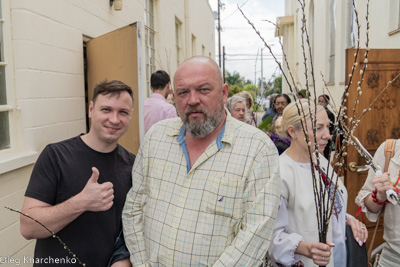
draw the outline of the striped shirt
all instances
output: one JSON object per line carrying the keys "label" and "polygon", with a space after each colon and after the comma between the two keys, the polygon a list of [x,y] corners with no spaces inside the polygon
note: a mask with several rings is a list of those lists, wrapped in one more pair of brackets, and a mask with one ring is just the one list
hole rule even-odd
{"label": "striped shirt", "polygon": [[127,196],[123,214],[123,221],[125,241],[130,253],[133,266],[259,266],[266,253],[272,235],[280,197],[280,182],[277,150],[267,135],[256,128],[236,120],[228,112],[224,128],[215,142],[211,143],[194,164],[189,166],[184,136],[185,132],[180,118],[165,120],[153,127],[146,136],[136,158],[132,173],[133,185]]}

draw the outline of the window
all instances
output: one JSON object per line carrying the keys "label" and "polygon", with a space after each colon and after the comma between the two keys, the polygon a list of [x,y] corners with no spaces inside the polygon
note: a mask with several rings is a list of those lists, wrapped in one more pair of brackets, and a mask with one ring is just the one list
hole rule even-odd
{"label": "window", "polygon": [[182,47],[181,32],[182,24],[176,17],[175,24],[175,35],[176,49],[176,53],[177,65],[178,67],[181,62],[182,56]]}
{"label": "window", "polygon": [[195,56],[196,54],[196,38],[193,34],[192,36],[192,56]]}
{"label": "window", "polygon": [[389,31],[389,36],[400,32],[400,0],[390,0],[390,3],[389,8],[390,6],[389,15],[389,21],[388,19],[389,24],[389,28],[390,32]]}
{"label": "window", "polygon": [[349,23],[348,23],[350,26],[348,30],[347,47],[348,48],[353,48],[356,46],[357,34],[358,28],[357,30],[357,25],[355,20],[356,16],[355,11],[354,12],[352,1],[348,1],[347,6],[348,4],[348,8],[347,9],[349,13],[348,12]]}
{"label": "window", "polygon": [[155,41],[154,18],[154,9],[153,0],[145,0],[145,46],[146,68],[146,75],[147,87],[149,90],[150,86],[150,78],[152,73],[155,72]]}
{"label": "window", "polygon": [[1,2],[0,0],[0,150],[10,148],[10,140],[9,117],[9,112],[13,109],[7,105],[6,78],[6,66],[4,49],[3,28],[4,19],[3,21]]}
{"label": "window", "polygon": [[[314,1],[310,1],[309,9],[309,13],[308,26],[307,24],[310,42],[311,50],[311,55],[313,62],[315,59],[315,37],[314,39],[315,33],[315,14],[314,9],[315,11],[314,5]],[[308,73],[307,71],[308,79],[308,84],[313,87],[313,82],[311,70],[311,58],[307,56],[307,61]],[[306,55],[308,55],[308,46],[306,46],[307,52],[306,50]],[[305,36],[304,34],[304,38],[306,38]]]}
{"label": "window", "polygon": [[330,0],[329,13],[329,30],[330,36],[329,37],[330,42],[329,43],[328,41],[330,54],[329,55],[329,84],[334,84],[335,80],[335,50],[336,30],[336,0]]}
{"label": "window", "polygon": [[311,47],[311,51],[313,59],[314,59],[314,54],[315,56],[314,49],[315,45],[314,38],[315,33],[314,16],[314,2],[312,1],[310,2],[309,15],[309,19],[308,23],[309,35]]}

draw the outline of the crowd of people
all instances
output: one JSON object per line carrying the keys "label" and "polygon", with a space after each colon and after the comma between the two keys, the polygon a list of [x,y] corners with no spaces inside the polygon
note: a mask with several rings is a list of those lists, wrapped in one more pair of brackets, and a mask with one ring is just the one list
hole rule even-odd
{"label": "crowd of people", "polygon": [[[45,147],[35,165],[25,195],[22,211],[39,221],[63,240],[85,266],[261,266],[267,262],[272,266],[347,266],[346,225],[351,227],[354,239],[361,247],[369,237],[366,226],[357,219],[346,213],[348,200],[346,187],[329,166],[329,152],[332,148],[331,140],[335,130],[332,126],[335,118],[329,107],[329,95],[320,95],[317,106],[303,98],[308,98],[307,92],[294,99],[285,94],[272,94],[269,107],[263,117],[252,109],[254,102],[250,92],[244,91],[229,97],[229,86],[223,82],[221,71],[215,61],[207,57],[196,56],[183,61],[173,76],[172,103],[167,101],[172,87],[169,74],[161,69],[151,75],[151,89],[153,93],[144,103],[144,122],[146,134],[136,157],[118,144],[118,140],[128,129],[132,116],[134,96],[130,87],[120,81],[104,81],[96,85],[89,107],[90,132]],[[397,191],[400,151],[396,144],[396,152],[386,174],[375,175],[372,170],[356,201],[371,221],[375,220],[383,210],[385,218],[384,238],[387,242],[382,253],[380,266],[395,266],[400,264],[400,231],[396,228],[400,220],[398,205],[387,204],[386,190],[392,189]],[[21,215],[21,234],[28,239],[37,239],[34,258],[64,258],[69,254],[55,237],[39,224]],[[324,178],[323,187],[327,188],[333,214],[329,224],[326,243],[319,242],[312,173],[314,169]],[[375,160],[381,166],[385,160],[382,145],[376,153]],[[258,129],[267,118],[271,118],[271,125],[263,130]],[[316,130],[312,130],[311,114],[316,114],[315,120]],[[50,266],[43,261],[37,261],[33,266]],[[333,180],[338,180],[337,188],[329,185]],[[301,116],[298,110],[299,106],[305,111]],[[72,266],[67,262],[58,266]],[[302,124],[309,130],[303,131]]]}

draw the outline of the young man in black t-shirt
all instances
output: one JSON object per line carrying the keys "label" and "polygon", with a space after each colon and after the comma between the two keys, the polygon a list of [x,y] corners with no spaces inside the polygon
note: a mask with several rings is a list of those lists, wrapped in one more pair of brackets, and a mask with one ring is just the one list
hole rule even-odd
{"label": "young man in black t-shirt", "polygon": [[[120,266],[130,266],[129,255],[124,244],[118,243],[126,253],[113,253],[121,250],[116,247],[116,241],[122,234],[121,214],[126,195],[132,184],[131,171],[135,156],[118,144],[118,140],[128,129],[132,117],[133,107],[133,94],[130,87],[119,81],[105,81],[95,86],[94,95],[89,107],[89,118],[91,118],[90,132],[64,141],[46,146],[35,165],[25,196],[22,212],[30,215],[58,235],[79,260],[87,266],[107,266],[113,264]],[[71,256],[56,239],[40,225],[26,217],[21,216],[21,234],[27,239],[37,239],[34,257],[28,260],[36,266],[71,266],[78,265],[79,261]]]}

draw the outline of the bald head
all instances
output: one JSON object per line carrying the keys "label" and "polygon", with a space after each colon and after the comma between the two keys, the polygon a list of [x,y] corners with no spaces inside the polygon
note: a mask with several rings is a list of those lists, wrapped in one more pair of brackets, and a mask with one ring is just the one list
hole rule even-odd
{"label": "bald head", "polygon": [[174,80],[174,85],[175,83],[175,77],[179,74],[181,69],[192,68],[193,68],[193,66],[207,65],[213,69],[214,78],[222,85],[223,83],[222,71],[221,70],[217,63],[212,59],[208,57],[202,56],[195,56],[188,59],[181,63],[175,73]]}
{"label": "bald head", "polygon": [[223,83],[221,72],[215,61],[207,57],[197,56],[184,61],[178,68],[174,76],[174,87],[173,96],[175,100],[177,111],[181,118],[189,135],[195,138],[202,138],[214,132],[215,129],[219,129],[224,122],[226,116],[224,108],[229,91],[229,86]]}

